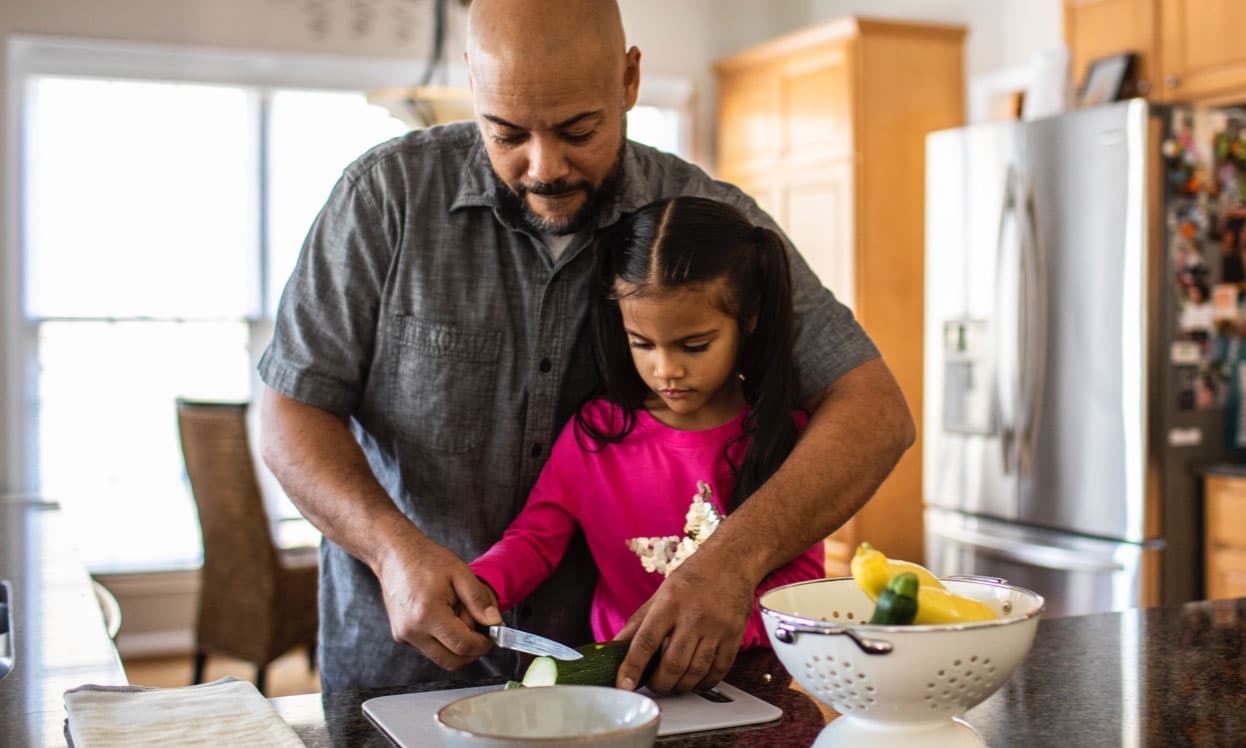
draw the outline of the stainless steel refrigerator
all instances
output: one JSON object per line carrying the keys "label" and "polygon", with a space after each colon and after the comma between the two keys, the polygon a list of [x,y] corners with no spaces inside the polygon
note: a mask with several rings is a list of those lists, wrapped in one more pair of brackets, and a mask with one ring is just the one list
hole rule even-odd
{"label": "stainless steel refrigerator", "polygon": [[[1210,395],[1193,390],[1205,371],[1228,371],[1220,335],[1237,334],[1221,321],[1185,324],[1182,320],[1208,307],[1207,291],[1236,271],[1218,253],[1232,201],[1207,186],[1218,172],[1214,153],[1200,166],[1197,152],[1229,115],[1131,100],[1030,122],[992,123],[932,133],[926,141],[926,251],[923,475],[926,563],[938,573],[1000,576],[1048,597],[1047,615],[1071,615],[1193,599],[1202,593],[1202,536],[1199,464],[1233,454],[1231,375]],[[1179,252],[1200,253],[1203,273],[1196,259],[1185,265]],[[1201,282],[1202,298],[1191,287]]]}

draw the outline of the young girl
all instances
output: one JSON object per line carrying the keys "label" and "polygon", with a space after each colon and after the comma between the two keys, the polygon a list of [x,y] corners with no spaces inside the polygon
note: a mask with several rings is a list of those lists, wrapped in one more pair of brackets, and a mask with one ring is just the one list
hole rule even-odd
{"label": "young girl", "polygon": [[[596,359],[604,382],[604,395],[585,404],[560,435],[525,507],[498,542],[470,566],[495,592],[502,611],[516,605],[553,572],[577,527],[582,528],[599,571],[590,620],[596,641],[611,640],[668,575],[711,534],[719,521],[764,483],[787,457],[808,417],[797,409],[798,390],[792,354],[794,331],[787,254],[778,234],[752,225],[731,205],[700,198],[683,197],[652,203],[620,223],[607,240],[599,267],[591,318]],[[821,545],[817,545],[768,576],[756,593],[784,584],[823,576]],[[759,611],[755,605],[741,646],[768,646]]]}

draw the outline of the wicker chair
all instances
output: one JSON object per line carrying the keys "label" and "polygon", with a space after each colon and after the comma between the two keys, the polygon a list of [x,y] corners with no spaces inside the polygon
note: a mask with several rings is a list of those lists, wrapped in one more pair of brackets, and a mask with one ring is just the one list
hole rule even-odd
{"label": "wicker chair", "polygon": [[315,548],[283,549],[276,547],[262,498],[247,437],[246,403],[208,403],[177,400],[178,423],[185,466],[201,524],[204,560],[202,569],[193,682],[201,683],[207,655],[221,655],[245,660],[256,665],[256,687],[263,693],[267,664],[297,645],[308,644],[309,666],[313,666],[317,632],[318,557]]}

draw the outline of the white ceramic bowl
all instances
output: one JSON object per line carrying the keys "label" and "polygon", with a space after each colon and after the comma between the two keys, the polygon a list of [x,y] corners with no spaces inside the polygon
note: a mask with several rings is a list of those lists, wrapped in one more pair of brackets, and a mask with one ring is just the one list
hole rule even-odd
{"label": "white ceramic bowl", "polygon": [[[769,591],[759,600],[771,646],[786,669],[807,692],[845,716],[832,722],[823,737],[853,730],[852,741],[819,740],[818,745],[850,744],[867,737],[887,743],[903,734],[904,744],[976,744],[963,721],[954,719],[1000,689],[1030,648],[1045,601],[1036,593],[1000,582],[976,579],[942,580],[950,592],[987,603],[1000,615],[1000,620],[954,625],[886,626],[867,624],[875,605],[851,578],[832,578],[788,585]],[[939,740],[917,741],[922,732]]]}
{"label": "white ceramic bowl", "polygon": [[566,746],[602,748],[649,748],[656,739],[661,711],[654,700],[642,694],[614,688],[593,686],[549,686],[491,691],[457,700],[442,708],[435,717],[444,743],[448,748],[510,748],[542,746]]}

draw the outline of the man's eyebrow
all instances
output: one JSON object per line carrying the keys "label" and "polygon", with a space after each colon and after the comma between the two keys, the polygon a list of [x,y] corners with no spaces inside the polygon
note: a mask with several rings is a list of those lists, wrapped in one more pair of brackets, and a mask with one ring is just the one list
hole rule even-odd
{"label": "man's eyebrow", "polygon": [[[599,117],[604,114],[604,110],[599,109],[585,112],[576,115],[554,125],[554,129],[564,129],[588,118]],[[523,130],[527,129],[506,120],[498,116],[487,113],[480,115],[487,120],[502,127],[518,130]]]}

